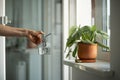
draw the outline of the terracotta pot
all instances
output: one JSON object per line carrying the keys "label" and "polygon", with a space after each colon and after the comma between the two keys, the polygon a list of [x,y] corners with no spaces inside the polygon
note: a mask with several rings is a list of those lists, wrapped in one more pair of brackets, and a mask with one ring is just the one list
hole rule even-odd
{"label": "terracotta pot", "polygon": [[97,44],[89,44],[83,43],[79,43],[78,46],[79,47],[78,50],[78,58],[79,58],[81,62],[96,62],[97,52]]}

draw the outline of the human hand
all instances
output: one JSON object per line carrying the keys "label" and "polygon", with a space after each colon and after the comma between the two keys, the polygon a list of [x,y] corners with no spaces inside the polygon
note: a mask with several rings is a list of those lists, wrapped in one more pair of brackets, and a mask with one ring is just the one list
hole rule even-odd
{"label": "human hand", "polygon": [[27,34],[28,39],[34,43],[34,44],[39,45],[42,41],[42,35],[45,34],[41,31],[28,30],[28,36]]}

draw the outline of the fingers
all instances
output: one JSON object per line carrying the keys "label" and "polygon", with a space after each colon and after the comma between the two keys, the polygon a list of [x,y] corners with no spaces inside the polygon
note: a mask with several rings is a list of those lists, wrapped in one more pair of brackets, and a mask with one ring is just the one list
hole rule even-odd
{"label": "fingers", "polygon": [[42,34],[44,34],[44,32],[40,31],[30,31],[29,38],[31,41],[37,45],[41,43],[42,41]]}
{"label": "fingers", "polygon": [[40,34],[46,34],[42,31],[36,31]]}
{"label": "fingers", "polygon": [[36,35],[40,35],[43,34],[41,35],[45,34],[43,31],[31,31],[29,32],[36,36]]}
{"label": "fingers", "polygon": [[29,36],[29,39],[34,43],[37,45],[41,43],[41,38],[34,36]]}

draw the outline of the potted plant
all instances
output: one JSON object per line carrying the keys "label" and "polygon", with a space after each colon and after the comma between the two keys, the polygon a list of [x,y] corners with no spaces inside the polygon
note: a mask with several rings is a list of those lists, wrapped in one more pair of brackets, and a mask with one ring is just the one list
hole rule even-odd
{"label": "potted plant", "polygon": [[[66,47],[65,51],[68,50],[68,54],[65,56],[68,57],[72,52],[72,56],[76,58],[75,61],[78,62],[78,61],[83,62],[94,62],[96,61],[97,51],[97,46],[99,46],[103,48],[109,49],[109,47],[103,44],[98,41],[100,39],[108,39],[108,37],[107,33],[101,30],[98,30],[95,25],[91,26],[82,26],[84,27],[78,26],[74,26],[70,28],[69,32],[69,36],[66,43]],[[78,58],[80,59],[77,59]]]}

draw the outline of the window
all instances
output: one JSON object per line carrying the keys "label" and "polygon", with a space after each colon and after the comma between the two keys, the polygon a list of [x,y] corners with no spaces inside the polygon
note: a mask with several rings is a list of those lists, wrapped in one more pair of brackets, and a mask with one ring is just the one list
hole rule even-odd
{"label": "window", "polygon": [[[93,0],[95,4],[95,9],[94,7],[95,11],[94,13],[95,13],[94,17],[95,15],[94,19],[95,18],[94,22],[96,26],[97,24],[98,28],[103,30],[107,32],[110,37],[110,0]],[[98,50],[98,59],[103,60],[109,61],[110,57],[109,54],[110,56],[110,52],[105,50],[106,49],[100,48]],[[106,40],[99,40],[108,46],[110,47],[110,39]]]}
{"label": "window", "polygon": [[[108,33],[109,37],[110,35],[110,0],[103,0],[103,30]],[[110,39],[106,40],[103,40],[103,43],[110,47]],[[105,51],[104,48],[103,50]]]}
{"label": "window", "polygon": [[[110,37],[110,28],[109,30],[110,24],[109,26],[110,22],[109,23],[110,15],[110,0],[64,0],[64,6],[63,8],[64,12],[63,10],[64,14],[64,23],[63,21],[64,25],[63,24],[64,28],[64,45],[65,47],[66,40],[67,40],[69,27],[75,25],[82,25],[80,26],[87,25],[94,25],[94,24],[98,26],[99,29],[102,29],[108,33]],[[99,52],[98,57],[98,59],[107,60],[109,60],[109,52],[104,50],[100,48],[99,47],[98,54]],[[110,46],[110,40],[99,40],[105,44],[108,44],[106,45]]]}
{"label": "window", "polygon": [[76,10],[77,14],[76,15],[77,25],[82,25],[80,26],[88,25],[92,25],[92,15],[91,17],[92,13],[91,4],[91,0],[76,0]]}
{"label": "window", "polygon": [[[63,31],[64,29],[63,34],[64,34],[63,37],[64,41],[63,39],[63,43],[64,47],[63,45],[63,51],[65,48],[65,44],[68,37],[68,31],[70,27],[70,26],[77,25],[86,25],[86,24],[90,25],[92,24],[91,19],[91,1],[89,0],[63,0],[63,29],[64,27]],[[72,75],[71,77],[72,73],[72,69],[69,67],[65,65],[64,66],[64,77],[65,75],[64,80],[72,80]],[[66,54],[64,52],[64,59],[67,59],[65,58]]]}
{"label": "window", "polygon": [[[65,50],[65,45],[68,35],[68,31],[70,27],[70,26],[77,25],[82,25],[80,26],[87,25],[94,25],[94,24],[98,26],[98,29],[102,29],[108,33],[110,37],[110,28],[109,30],[110,24],[109,20],[110,18],[110,0],[63,0],[63,26],[64,30],[63,33],[64,31],[63,35],[64,37],[63,40],[64,38],[63,44],[64,42],[64,47],[63,47]],[[98,59],[107,60],[109,60],[109,52],[104,50],[104,52],[102,48],[97,48],[99,49],[98,51],[99,55],[98,53]],[[65,66],[64,69],[65,72],[64,73],[65,76],[69,76],[70,77],[65,77],[65,79],[63,80],[72,80],[72,78],[70,76],[72,75],[71,70],[70,68]],[[101,40],[100,41],[109,46],[110,46],[110,40],[104,40],[106,41]],[[67,54],[64,54],[64,58],[66,55]]]}

